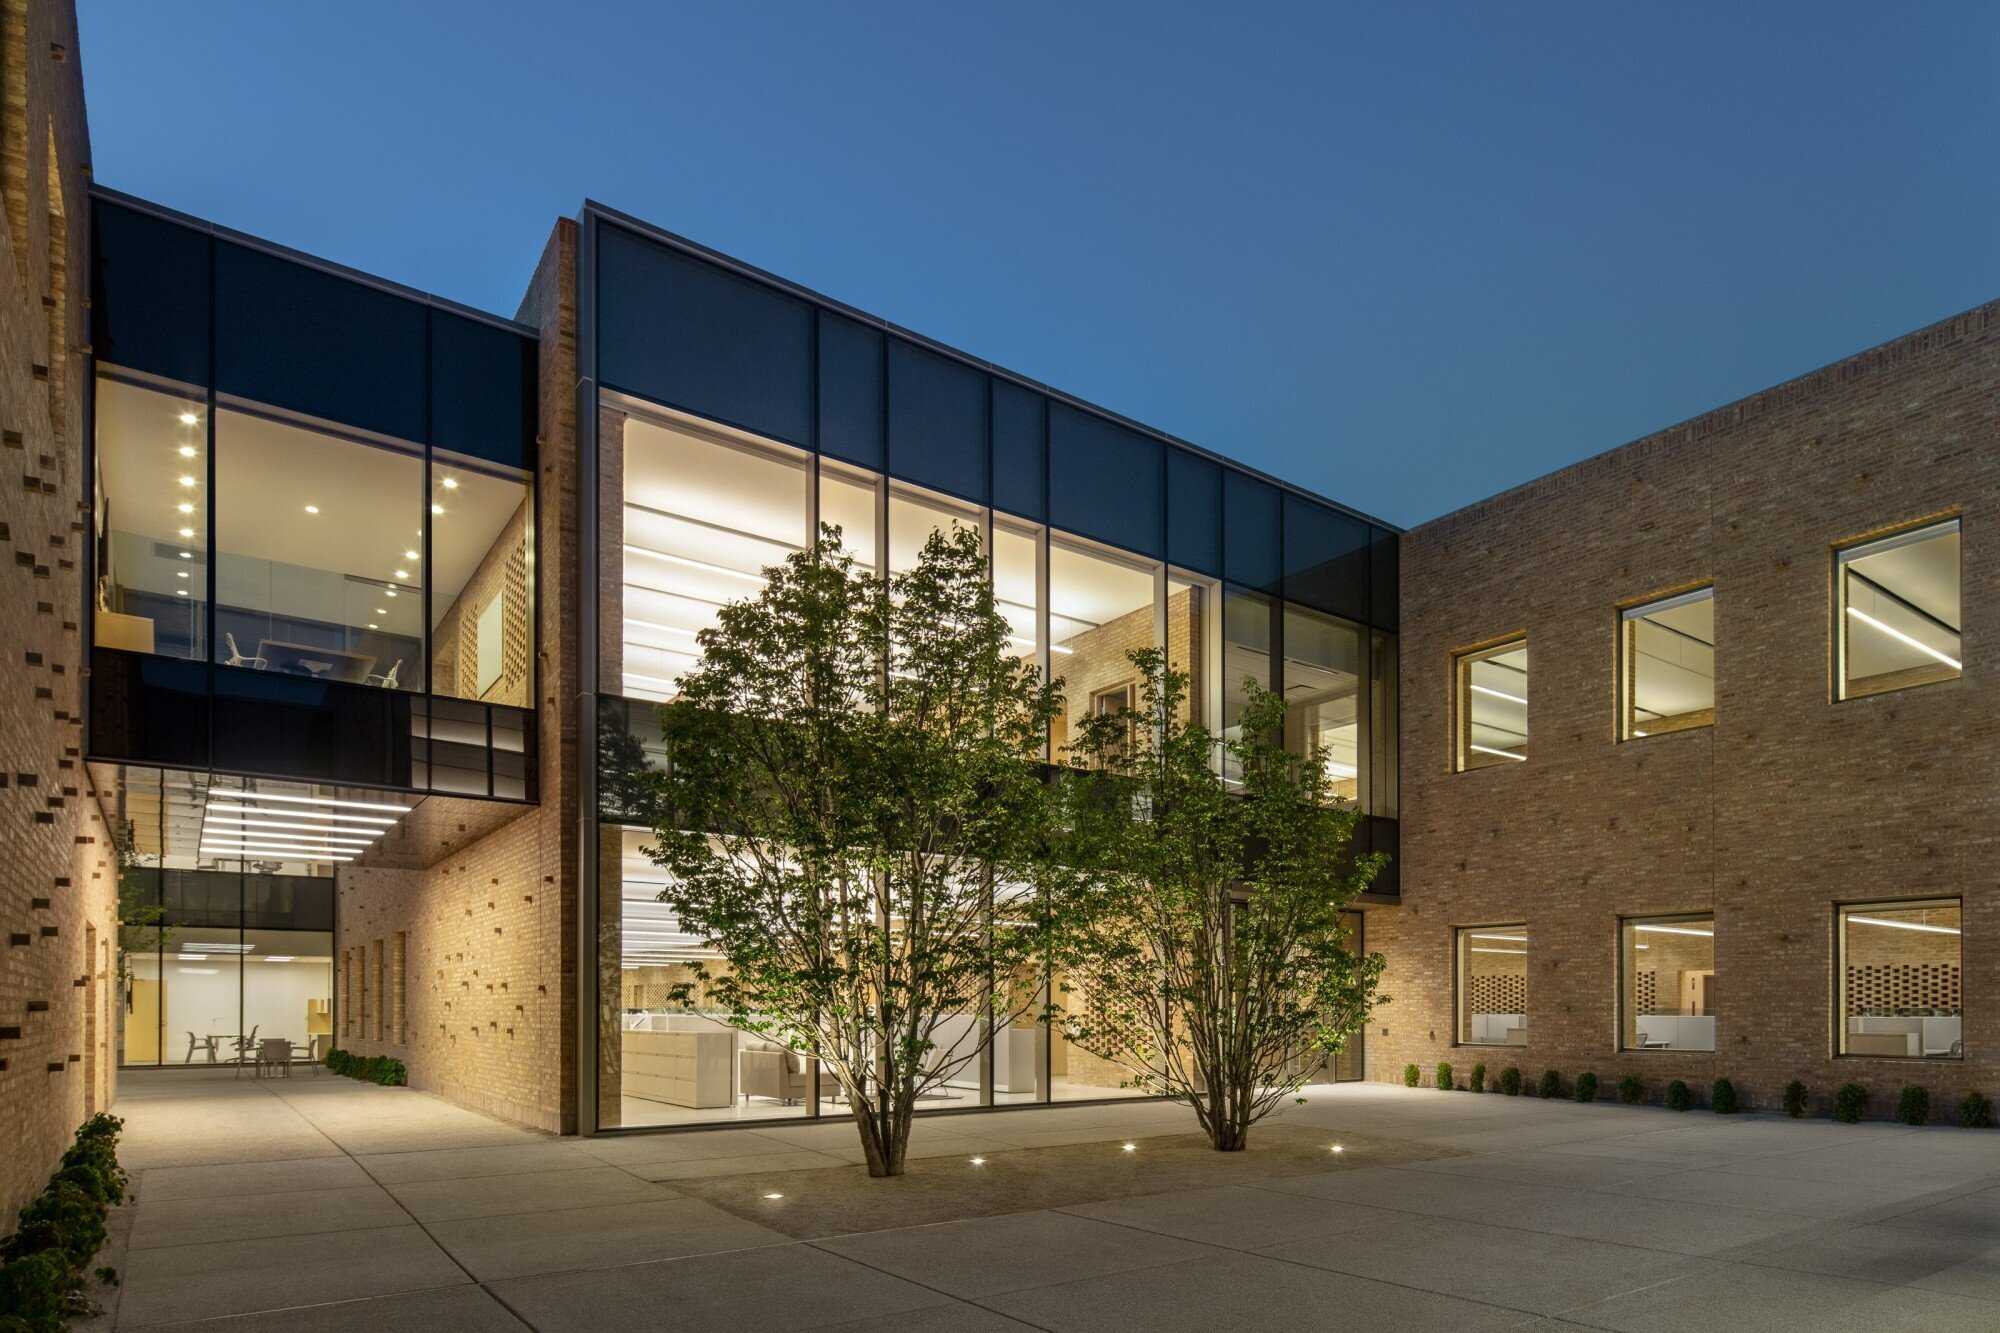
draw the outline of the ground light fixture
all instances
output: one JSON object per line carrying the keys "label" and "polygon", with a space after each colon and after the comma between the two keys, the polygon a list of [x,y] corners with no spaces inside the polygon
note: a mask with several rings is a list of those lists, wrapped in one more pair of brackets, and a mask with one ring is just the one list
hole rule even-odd
{"label": "ground light fixture", "polygon": [[975,1156],[970,1159],[970,1164],[974,1166],[982,1166],[986,1163],[986,1158],[982,1156]]}
{"label": "ground light fixture", "polygon": [[761,1196],[767,1200],[779,1200],[785,1197],[782,1192],[768,1192]]}
{"label": "ground light fixture", "polygon": [[1332,1144],[1329,1149],[1330,1153],[1337,1155],[1343,1153],[1344,1149],[1343,1145],[1339,1144]]}
{"label": "ground light fixture", "polygon": [[1127,1142],[1122,1145],[1122,1151],[1127,1152],[1135,1152],[1137,1148],[1136,1142]]}

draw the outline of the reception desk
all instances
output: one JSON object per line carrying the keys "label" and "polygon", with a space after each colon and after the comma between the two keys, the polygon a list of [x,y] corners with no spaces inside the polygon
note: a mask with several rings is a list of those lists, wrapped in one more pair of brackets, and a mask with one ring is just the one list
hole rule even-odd
{"label": "reception desk", "polygon": [[628,1028],[622,1032],[622,1094],[690,1108],[726,1108],[734,1105],[733,1066],[734,1034],[726,1030],[686,1031],[653,1031]]}

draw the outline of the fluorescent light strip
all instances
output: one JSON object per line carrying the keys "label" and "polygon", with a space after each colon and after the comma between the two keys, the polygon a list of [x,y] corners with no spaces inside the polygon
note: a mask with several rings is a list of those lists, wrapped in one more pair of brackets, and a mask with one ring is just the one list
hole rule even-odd
{"label": "fluorescent light strip", "polygon": [[1930,933],[1937,933],[1958,936],[1962,933],[1960,928],[1943,926],[1849,913],[1846,917],[1847,922]]}
{"label": "fluorescent light strip", "polygon": [[342,824],[357,824],[385,828],[395,825],[396,820],[383,817],[303,810],[280,809],[268,810],[218,802],[212,797],[206,808],[208,812],[242,815],[273,815],[298,820],[308,820],[317,823]]}
{"label": "fluorescent light strip", "polygon": [[1523,950],[1489,947],[1473,946],[1469,952],[1500,954],[1524,955],[1529,951]]}
{"label": "fluorescent light strip", "polygon": [[223,850],[253,852],[290,852],[351,857],[358,855],[365,849],[256,840],[246,841],[221,835],[213,839],[204,838],[200,845],[204,851]]}
{"label": "fluorescent light strip", "polygon": [[200,855],[219,860],[296,862],[305,863],[350,863],[356,859],[352,856],[335,854],[312,849],[249,848],[202,846]]}
{"label": "fluorescent light strip", "polygon": [[309,797],[251,792],[232,789],[221,790],[211,789],[210,798],[222,797],[233,799],[302,804],[361,810],[381,811],[400,815],[408,812],[412,806],[354,801],[331,798]]}
{"label": "fluorescent light strip", "polygon": [[1508,751],[1476,744],[1469,744],[1468,749],[1475,752],[1492,755],[1520,762],[1526,762],[1526,756]]}
{"label": "fluorescent light strip", "polygon": [[1959,660],[1931,647],[1850,605],[1847,609],[1849,615],[1888,636],[1956,670],[1962,670],[1962,664]]}
{"label": "fluorescent light strip", "polygon": [[1524,698],[1489,687],[1477,684],[1471,684],[1469,688],[1473,691],[1526,706],[1528,701]]}
{"label": "fluorescent light strip", "polygon": [[722,574],[761,584],[768,582],[762,573],[752,573],[709,562],[676,555],[629,544],[623,544],[624,553],[661,560],[704,571]]}
{"label": "fluorescent light strip", "polygon": [[227,830],[246,829],[273,829],[307,834],[318,840],[366,846],[381,834],[373,830],[362,831],[280,821],[210,816],[204,821],[206,826]]}
{"label": "fluorescent light strip", "polygon": [[1528,942],[1529,938],[1526,934],[1502,934],[1482,932],[1468,932],[1469,938],[1518,942]]}
{"label": "fluorescent light strip", "polygon": [[1635,924],[1634,929],[1641,932],[1662,933],[1712,938],[1714,934],[1713,929],[1702,929],[1691,927],[1639,924]]}

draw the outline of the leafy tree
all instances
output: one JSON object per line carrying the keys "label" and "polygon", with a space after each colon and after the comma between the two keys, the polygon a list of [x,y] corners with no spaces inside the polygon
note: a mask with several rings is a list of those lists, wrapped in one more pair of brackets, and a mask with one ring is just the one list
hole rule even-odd
{"label": "leafy tree", "polygon": [[[1282,748],[1283,699],[1249,681],[1240,737],[1222,740],[1187,718],[1188,675],[1170,669],[1160,649],[1130,653],[1141,681],[1138,717],[1100,716],[1084,722],[1063,782],[1069,859],[1089,873],[1100,908],[1077,918],[1083,941],[1052,1018],[1070,1041],[1125,1070],[1135,1088],[1187,1103],[1218,1151],[1242,1150],[1251,1127],[1289,1097],[1366,1022],[1384,963],[1380,955],[1357,955],[1341,911],[1365,889],[1386,858],[1352,852],[1358,813],[1333,797],[1323,754],[1294,755]],[[1241,782],[1225,783],[1218,757]]]}
{"label": "leafy tree", "polygon": [[656,844],[648,852],[672,877],[660,895],[687,930],[721,952],[726,963],[696,967],[675,994],[722,1007],[731,1023],[817,1061],[854,1117],[872,1176],[901,1174],[914,1109],[983,1052],[993,1033],[1046,1006],[1039,985],[1013,986],[1055,954],[1078,895],[1050,852],[1054,791],[1038,761],[1061,694],[1009,648],[1009,625],[996,608],[978,533],[956,525],[927,539],[915,569],[884,579],[857,565],[829,526],[814,547],[769,570],[760,595],[722,608],[715,626],[699,635],[703,659],[661,714],[668,769],[658,777]]}

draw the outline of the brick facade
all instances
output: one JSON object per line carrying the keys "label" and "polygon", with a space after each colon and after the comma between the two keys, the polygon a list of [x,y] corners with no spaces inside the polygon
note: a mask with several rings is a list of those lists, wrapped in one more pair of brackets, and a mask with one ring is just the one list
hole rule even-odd
{"label": "brick facade", "polygon": [[[1755,1104],[1773,1105],[1786,1081],[1802,1078],[1820,1102],[1850,1079],[1870,1086],[1880,1107],[1904,1083],[1928,1084],[1935,1096],[2000,1090],[2000,895],[1990,870],[2000,819],[1993,774],[2000,757],[2000,541],[1993,526],[2000,489],[2000,304],[1996,302],[1429,523],[1406,535],[1402,547],[1402,905],[1370,911],[1368,942],[1389,960],[1383,990],[1394,998],[1368,1029],[1368,1077],[1394,1080],[1405,1063],[1454,1062],[1644,1077],[1652,1087],[1730,1076]],[[1863,535],[1946,513],[1963,517],[1961,680],[1833,703],[1833,548]],[[1840,902],[1963,896],[1964,1061],[1835,1057],[1834,905]],[[1616,740],[1617,608],[1706,580],[1716,587],[1715,725],[1621,743]],[[1717,1051],[1620,1053],[1615,1003],[1620,917],[1715,912]],[[1450,659],[1454,651],[1523,630],[1531,646],[1529,761],[1451,773]],[[1453,927],[1525,921],[1530,933],[1526,1048],[1453,1050]]]}

